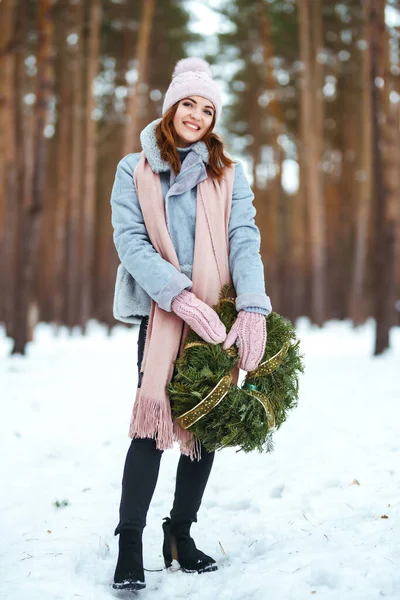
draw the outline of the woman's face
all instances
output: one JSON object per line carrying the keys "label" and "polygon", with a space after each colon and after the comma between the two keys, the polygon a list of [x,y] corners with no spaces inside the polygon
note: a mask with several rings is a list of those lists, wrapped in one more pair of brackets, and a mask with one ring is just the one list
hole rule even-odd
{"label": "woman's face", "polygon": [[194,143],[202,138],[208,130],[212,124],[215,110],[213,104],[208,100],[200,96],[190,96],[180,101],[176,112],[173,119],[173,124],[178,138],[177,142],[179,147],[186,147]]}

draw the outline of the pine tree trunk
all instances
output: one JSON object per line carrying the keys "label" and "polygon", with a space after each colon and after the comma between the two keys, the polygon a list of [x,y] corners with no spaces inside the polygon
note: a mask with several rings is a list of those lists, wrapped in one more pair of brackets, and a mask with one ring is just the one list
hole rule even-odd
{"label": "pine tree trunk", "polygon": [[327,231],[327,262],[326,267],[329,274],[330,297],[329,308],[329,313],[327,310],[327,318],[334,319],[339,319],[339,309],[341,294],[343,263],[339,260],[340,243],[338,245],[338,239],[341,229],[341,207],[342,203],[341,190],[341,181],[339,173],[331,173],[327,178],[325,189],[325,196],[327,220],[329,227]]}
{"label": "pine tree trunk", "polygon": [[[392,297],[394,254],[394,239],[393,222],[391,218],[391,200],[388,186],[388,166],[384,164],[383,152],[385,152],[385,158],[388,159],[384,146],[387,142],[382,131],[380,120],[380,116],[383,112],[385,119],[389,117],[385,103],[376,84],[376,78],[383,75],[385,68],[384,62],[387,55],[383,45],[387,43],[385,31],[384,6],[380,0],[372,0],[370,13],[371,33],[371,75],[373,126],[373,155],[374,193],[376,200],[376,230],[375,253],[375,310],[376,326],[375,355],[380,354],[389,347],[389,336],[390,328],[393,323],[393,307],[389,305]],[[389,87],[389,78],[385,82],[385,87]]]}
{"label": "pine tree trunk", "polygon": [[[115,164],[108,160],[108,164],[98,172],[97,188],[99,197],[96,228],[97,241],[96,246],[95,269],[95,297],[94,301],[96,312],[96,318],[108,324],[115,324],[112,314],[113,299],[114,293],[115,276],[119,262],[118,256],[114,246],[112,229],[110,217],[110,191],[112,182],[115,175]],[[118,156],[121,146],[119,137],[115,136],[110,141],[108,145],[110,156]],[[107,194],[103,193],[107,189]]]}
{"label": "pine tree trunk", "polygon": [[[33,300],[33,287],[37,264],[40,221],[42,214],[43,183],[45,163],[45,142],[44,131],[51,92],[53,85],[53,75],[51,67],[51,53],[53,30],[51,14],[51,0],[40,0],[38,6],[38,39],[36,100],[34,126],[34,158],[32,184],[28,200],[24,205],[20,215],[20,222],[22,234],[17,240],[18,254],[17,270],[20,275],[20,284],[15,300],[14,353],[24,353],[26,344],[29,339],[29,313]],[[20,200],[25,195],[21,193]]]}
{"label": "pine tree trunk", "polygon": [[[397,314],[396,324],[400,326],[400,181],[398,181],[397,192],[398,197],[396,205],[397,209],[396,218],[395,235],[396,233],[394,256],[395,254],[394,265],[394,271],[395,275],[394,279],[395,299],[395,307]],[[398,104],[397,111],[397,122],[396,126],[397,136],[396,159],[398,164],[400,165],[400,107]],[[398,174],[398,179],[400,179],[400,168]]]}
{"label": "pine tree trunk", "polygon": [[96,105],[92,87],[99,67],[101,9],[100,0],[91,0],[89,11],[89,29],[88,52],[86,75],[86,94],[85,157],[85,172],[83,202],[83,226],[82,231],[83,235],[82,246],[83,250],[82,263],[82,294],[81,324],[84,329],[88,320],[92,315],[94,254],[95,234],[96,190],[96,169],[97,163],[96,148],[96,122],[93,116],[94,110]]}
{"label": "pine tree trunk", "polygon": [[[35,290],[34,294],[35,300],[34,313],[36,312],[41,322],[49,323],[53,321],[54,309],[53,277],[54,267],[54,250],[57,244],[55,233],[56,205],[55,199],[56,179],[57,151],[58,140],[56,136],[53,136],[46,140],[46,163],[45,176],[43,190],[43,215],[40,230],[39,250],[38,251],[40,268],[37,270],[35,280]],[[58,82],[56,78],[54,85],[54,94],[57,98],[58,88]]]}
{"label": "pine tree trunk", "polygon": [[359,152],[360,156],[360,168],[362,175],[359,191],[358,204],[356,210],[356,220],[355,243],[353,272],[350,296],[350,316],[355,324],[363,322],[367,315],[365,282],[366,284],[368,240],[368,232],[371,219],[372,204],[371,171],[372,116],[371,109],[371,87],[370,83],[371,69],[371,41],[369,15],[371,0],[365,0],[364,7],[364,39],[367,43],[367,47],[362,50],[362,80],[361,92],[362,96],[361,105],[361,128]]}
{"label": "pine tree trunk", "polygon": [[[28,52],[26,42],[17,49],[17,80],[16,84],[17,112],[17,138],[18,142],[17,153],[19,196],[20,214],[19,212],[16,239],[16,255],[19,249],[24,250],[25,244],[20,245],[20,239],[29,239],[30,231],[29,219],[27,215],[32,204],[34,185],[34,179],[37,142],[36,138],[38,114],[39,109],[37,103],[41,96],[38,91],[40,84],[40,73],[39,68],[31,88],[26,76],[26,66],[25,62]],[[27,309],[27,343],[33,339],[33,330],[39,319],[39,309],[38,298],[36,294],[38,274],[43,269],[39,260],[41,219],[44,208],[44,181],[46,167],[43,162],[42,171],[43,180],[41,186],[43,190],[42,206],[39,219],[36,223],[37,230],[34,234],[35,238],[31,247],[36,248],[31,253],[28,247],[29,259],[24,258],[22,262],[23,268],[32,260],[30,286],[30,298]],[[24,40],[28,40],[30,24],[28,12],[23,10],[25,0],[20,0],[20,7],[17,18],[21,32],[17,37]],[[27,110],[24,104],[24,98],[26,89],[36,89],[36,101],[34,107]],[[22,277],[22,283],[16,286],[16,307],[19,300],[20,290],[24,288],[23,271],[17,266],[16,273],[16,278]],[[20,227],[24,228],[22,235],[20,233]],[[44,64],[44,72],[48,65]],[[47,83],[42,87],[46,88]],[[43,120],[43,130],[45,124]]]}
{"label": "pine tree trunk", "polygon": [[[326,259],[324,201],[322,185],[322,178],[319,164],[321,159],[320,152],[322,131],[316,128],[321,126],[321,109],[320,104],[323,100],[319,89],[321,85],[319,71],[315,69],[315,63],[313,59],[312,50],[318,52],[317,44],[312,44],[312,32],[310,11],[311,6],[308,0],[299,0],[300,44],[300,50],[303,67],[301,94],[302,132],[302,151],[301,159],[306,185],[305,187],[308,201],[308,221],[311,249],[312,277],[311,304],[311,312],[313,321],[319,325],[323,324],[326,312],[325,289],[325,271]],[[313,8],[313,25],[319,22],[321,8],[318,1],[318,13]],[[319,27],[314,27],[314,34],[318,31]]]}
{"label": "pine tree trunk", "polygon": [[13,292],[13,280],[14,272],[13,265],[14,255],[13,241],[16,227],[17,207],[17,196],[16,191],[17,177],[15,123],[16,102],[14,81],[16,65],[16,59],[12,46],[15,41],[14,21],[15,9],[15,0],[3,0],[0,5],[0,155],[0,279],[8,293],[0,294],[0,319],[5,323],[7,333],[12,336]]}
{"label": "pine tree trunk", "polygon": [[351,284],[353,262],[348,258],[353,255],[354,224],[353,217],[355,210],[354,201],[358,194],[358,183],[356,179],[356,170],[357,164],[356,159],[358,147],[359,129],[357,114],[358,102],[355,101],[354,84],[355,75],[351,76],[343,71],[338,78],[338,99],[340,120],[338,125],[341,154],[341,166],[340,171],[339,194],[340,201],[338,205],[339,213],[338,229],[335,238],[335,262],[331,266],[336,276],[332,283],[331,297],[335,295],[334,304],[335,318],[344,319],[348,316],[350,299],[349,292]]}
{"label": "pine tree trunk", "polygon": [[69,191],[67,255],[68,270],[67,275],[67,325],[71,327],[80,323],[81,293],[81,267],[82,251],[81,220],[82,212],[81,205],[83,185],[83,155],[84,111],[83,104],[84,100],[83,91],[83,30],[84,8],[83,0],[74,1],[70,0],[71,29],[78,37],[76,44],[71,49],[71,67],[72,71],[70,83],[71,91],[71,104],[72,110],[70,128],[71,126],[71,146]]}
{"label": "pine tree trunk", "polygon": [[62,41],[59,48],[60,55],[57,66],[60,79],[59,86],[59,95],[57,107],[58,111],[58,119],[56,133],[57,140],[56,161],[55,210],[55,239],[52,288],[53,292],[53,320],[59,325],[67,323],[67,251],[69,180],[71,153],[71,130],[70,125],[72,112],[71,107],[71,64],[67,39],[69,27],[66,6],[62,12],[59,33],[59,37]]}
{"label": "pine tree trunk", "polygon": [[305,296],[306,282],[305,277],[307,260],[306,245],[306,213],[305,208],[306,204],[303,186],[300,181],[299,187],[291,203],[292,204],[290,216],[290,235],[291,245],[289,250],[292,287],[289,297],[290,304],[288,310],[288,316],[292,321],[300,315],[305,314]]}
{"label": "pine tree trunk", "polygon": [[383,152],[383,175],[385,191],[384,226],[386,241],[386,256],[387,282],[387,297],[385,312],[388,330],[388,347],[389,345],[389,329],[395,325],[396,318],[395,311],[395,250],[398,206],[400,202],[400,188],[399,133],[397,122],[396,107],[391,100],[391,93],[395,87],[391,68],[390,45],[391,40],[389,34],[389,30],[385,22],[386,0],[379,0],[379,12],[380,18],[379,22],[380,30],[381,47],[382,51],[381,56],[382,65],[381,70],[385,84],[381,91],[384,118],[382,122]]}
{"label": "pine tree trunk", "polygon": [[266,265],[268,274],[266,285],[268,291],[272,294],[275,310],[284,313],[283,304],[284,300],[283,289],[285,274],[282,263],[283,256],[281,251],[283,222],[281,213],[284,194],[282,187],[282,150],[277,140],[284,127],[284,120],[280,103],[275,92],[279,86],[274,76],[272,68],[274,54],[273,41],[269,12],[267,6],[263,3],[258,4],[260,36],[263,49],[263,61],[264,85],[271,97],[266,111],[272,123],[267,141],[262,139],[263,135],[260,129],[257,110],[254,110],[253,138],[258,138],[257,164],[262,164],[262,142],[269,144],[273,152],[273,162],[276,169],[273,178],[268,180],[267,186],[263,189],[259,204],[262,208],[263,231],[261,231],[264,251],[262,255]]}
{"label": "pine tree trunk", "polygon": [[149,57],[149,48],[151,31],[155,8],[155,0],[143,0],[143,11],[140,26],[137,45],[136,56],[137,79],[135,84],[130,87],[127,105],[127,124],[125,129],[124,144],[124,155],[136,150],[137,144],[138,130],[137,126],[138,120],[138,114],[140,107],[140,97],[142,93],[141,87],[145,84],[147,76],[147,64]]}

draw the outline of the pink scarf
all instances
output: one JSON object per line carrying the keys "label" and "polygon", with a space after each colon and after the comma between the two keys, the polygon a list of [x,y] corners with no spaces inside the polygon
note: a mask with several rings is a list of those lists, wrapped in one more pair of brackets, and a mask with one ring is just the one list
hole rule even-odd
{"label": "pink scarf", "polygon": [[[182,352],[189,328],[181,319],[172,312],[164,311],[152,300],[148,327],[141,370],[143,373],[141,385],[137,390],[129,432],[130,438],[156,438],[156,447],[163,450],[172,447],[174,439],[179,443],[181,452],[193,458],[199,457],[198,446],[192,433],[183,429],[172,420],[170,403],[166,389],[172,378],[175,360]],[[211,306],[218,302],[221,287],[231,281],[228,257],[229,253],[228,226],[231,207],[234,172],[234,167],[225,169],[225,177],[220,181],[208,177],[197,185],[196,226],[192,278],[193,286],[191,290],[199,298]],[[167,228],[164,201],[159,174],[154,174],[143,152],[134,173],[134,182],[149,238],[157,252],[180,271],[179,262]]]}

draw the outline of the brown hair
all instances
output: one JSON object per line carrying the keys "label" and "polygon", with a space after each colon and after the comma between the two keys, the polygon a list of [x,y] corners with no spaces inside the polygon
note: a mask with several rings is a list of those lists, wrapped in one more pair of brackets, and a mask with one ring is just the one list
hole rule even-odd
{"label": "brown hair", "polygon": [[[170,164],[176,175],[180,172],[181,167],[181,163],[177,149],[177,135],[173,123],[173,119],[177,110],[179,102],[177,102],[167,111],[162,120],[156,127],[156,139],[162,159]],[[211,126],[201,140],[206,144],[209,152],[209,160],[207,170],[210,176],[218,179],[222,179],[224,167],[231,166],[234,162],[224,154],[224,150],[223,143],[216,134],[212,131],[215,124],[215,111]]]}

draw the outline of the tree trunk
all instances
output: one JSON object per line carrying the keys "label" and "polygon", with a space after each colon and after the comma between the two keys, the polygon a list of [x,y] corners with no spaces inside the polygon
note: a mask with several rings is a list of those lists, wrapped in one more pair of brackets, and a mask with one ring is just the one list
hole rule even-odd
{"label": "tree trunk", "polygon": [[306,223],[306,200],[304,186],[300,180],[298,189],[291,202],[292,205],[290,213],[290,246],[289,250],[290,260],[291,279],[293,283],[289,299],[288,317],[293,321],[297,316],[305,314],[306,264],[307,266]]}
{"label": "tree trunk", "polygon": [[137,79],[134,85],[130,85],[127,107],[127,124],[125,129],[124,144],[124,155],[136,150],[138,127],[137,129],[139,102],[140,96],[142,92],[141,88],[145,84],[147,76],[147,64],[149,56],[149,47],[151,30],[155,7],[155,0],[143,0],[143,9],[138,38],[136,53],[136,57]]}
{"label": "tree trunk", "polygon": [[[359,184],[356,178],[359,131],[359,123],[356,117],[359,99],[359,94],[355,102],[355,90],[353,80],[357,80],[354,74],[350,77],[349,73],[341,72],[338,78],[338,105],[340,118],[339,125],[339,138],[341,150],[341,163],[339,187],[339,226],[335,233],[335,250],[334,255],[335,263],[331,265],[330,277],[331,286],[330,297],[335,296],[333,309],[330,313],[334,318],[344,319],[348,316],[350,299],[349,294],[351,285],[353,262],[348,258],[353,256],[354,232],[353,217],[356,209],[355,200],[359,193]],[[335,273],[336,279],[331,277],[332,273]]]}
{"label": "tree trunk", "polygon": [[81,238],[81,211],[83,168],[83,128],[84,124],[83,93],[83,30],[84,8],[83,0],[74,1],[70,0],[71,32],[75,33],[78,37],[76,44],[71,49],[71,67],[72,71],[70,83],[71,91],[71,147],[69,193],[68,233],[67,246],[68,263],[67,282],[67,325],[71,327],[80,323],[81,291],[81,261],[82,257]]}
{"label": "tree trunk", "polygon": [[397,217],[400,190],[399,133],[395,106],[390,97],[395,88],[391,68],[390,45],[391,41],[388,28],[385,22],[385,16],[386,0],[379,0],[378,4],[380,19],[381,58],[382,64],[381,71],[385,84],[381,91],[384,116],[382,120],[383,152],[383,173],[385,192],[385,198],[384,225],[387,249],[386,254],[387,281],[388,281],[386,309],[387,328],[395,326],[395,257],[396,229],[398,225]]}
{"label": "tree trunk", "polygon": [[[311,25],[310,4],[309,0],[299,0],[300,44],[300,52],[303,66],[301,94],[302,138],[302,152],[301,161],[303,165],[308,201],[308,220],[311,248],[312,278],[311,303],[312,320],[319,325],[323,324],[326,312],[325,291],[325,266],[326,262],[324,200],[322,185],[322,178],[319,164],[321,159],[320,153],[322,132],[316,128],[321,126],[321,110],[320,103],[324,101],[320,91],[321,84],[319,71],[315,66],[312,54],[312,47],[318,52],[318,36],[313,46],[311,39],[312,30]],[[316,25],[321,17],[321,8],[319,0],[315,0],[318,5],[313,11],[313,24]],[[319,27],[314,27],[314,34],[318,31]]]}
{"label": "tree trunk", "polygon": [[[400,326],[400,197],[395,205],[397,206],[396,223],[395,231],[396,235],[395,244],[395,252],[394,267],[395,279],[394,284],[396,301],[395,299],[395,307],[397,314],[396,324]],[[400,107],[398,104],[397,111],[397,122],[396,129],[398,138],[397,141],[396,157],[399,165],[400,163]],[[400,180],[397,187],[398,196],[400,196]],[[399,180],[400,178],[400,172],[398,172]]]}
{"label": "tree trunk", "polygon": [[362,80],[361,92],[362,96],[361,105],[361,128],[359,152],[360,156],[360,168],[362,175],[362,180],[360,184],[358,203],[356,211],[356,227],[353,272],[350,296],[350,316],[355,324],[359,324],[364,321],[367,315],[366,304],[366,291],[365,286],[367,267],[368,231],[371,218],[372,204],[371,172],[372,136],[371,89],[370,81],[371,73],[371,37],[369,17],[371,0],[364,0],[364,38],[367,42],[367,48],[362,50]]}
{"label": "tree trunk", "polygon": [[16,104],[14,78],[15,77],[16,61],[15,55],[11,47],[15,37],[14,24],[15,4],[14,0],[4,0],[0,4],[0,79],[1,83],[0,90],[0,257],[0,280],[9,293],[0,295],[0,320],[4,321],[7,333],[12,336],[13,291],[13,262],[14,258],[13,241],[16,227],[17,207],[17,196],[16,192],[17,176],[15,122]]}
{"label": "tree trunk", "polygon": [[[268,117],[272,123],[267,140],[262,140],[269,145],[273,152],[273,161],[276,171],[263,190],[258,191],[263,194],[258,206],[262,205],[262,219],[264,223],[263,240],[263,257],[266,263],[268,272],[267,289],[273,296],[275,310],[284,313],[283,303],[284,299],[283,292],[284,279],[285,275],[282,263],[283,255],[281,251],[282,239],[282,206],[284,194],[282,187],[282,171],[283,151],[278,142],[279,135],[284,131],[284,120],[280,103],[277,96],[278,84],[274,76],[272,67],[274,55],[273,40],[269,12],[267,7],[263,2],[258,5],[260,34],[264,57],[263,61],[264,85],[270,96],[267,111]],[[257,110],[254,110],[254,117],[253,136],[259,138],[259,144],[257,164],[262,164],[261,152],[262,148],[261,134]]]}
{"label": "tree trunk", "polygon": [[71,115],[71,64],[67,39],[69,27],[66,6],[61,14],[59,39],[63,40],[59,48],[59,60],[57,65],[60,79],[59,88],[59,95],[57,105],[58,117],[56,133],[57,140],[56,161],[55,212],[55,241],[52,283],[53,297],[53,319],[58,325],[67,323],[67,242],[69,182],[71,147],[71,131],[70,127]]}
{"label": "tree trunk", "polygon": [[[391,149],[391,139],[385,137],[382,133],[381,122],[384,118],[389,119],[388,106],[384,99],[384,93],[388,94],[389,84],[389,69],[384,68],[388,55],[384,46],[387,42],[386,30],[384,16],[384,4],[379,0],[372,0],[370,13],[371,31],[371,75],[373,126],[373,149],[374,193],[376,200],[375,285],[375,310],[376,326],[375,355],[379,354],[389,347],[389,334],[393,319],[394,308],[392,304],[392,288],[394,277],[393,267],[394,263],[394,229],[391,182],[390,178],[392,171],[388,163],[389,157],[385,145]],[[387,75],[383,91],[380,95],[376,82],[378,75],[382,76],[385,71]],[[387,113],[381,114],[385,108]],[[387,127],[383,130],[387,134]]]}
{"label": "tree trunk", "polygon": [[26,344],[29,338],[28,326],[29,322],[29,312],[33,299],[32,295],[34,279],[37,266],[37,260],[40,220],[42,212],[43,182],[45,163],[45,144],[44,129],[47,116],[50,97],[53,84],[51,64],[51,53],[53,30],[53,26],[51,18],[51,0],[40,0],[38,6],[38,37],[36,98],[34,128],[34,156],[32,186],[29,200],[23,208],[21,219],[23,236],[17,239],[19,249],[17,270],[21,273],[21,286],[15,299],[15,324],[13,353],[24,353]]}
{"label": "tree trunk", "polygon": [[82,246],[83,250],[82,263],[82,295],[81,324],[84,329],[87,322],[92,315],[93,281],[95,230],[96,190],[96,122],[92,115],[96,106],[93,91],[93,84],[99,68],[101,11],[100,0],[91,0],[89,11],[89,29],[88,52],[86,75],[86,106],[85,147],[85,172],[83,202],[83,226],[82,231],[83,235]]}

